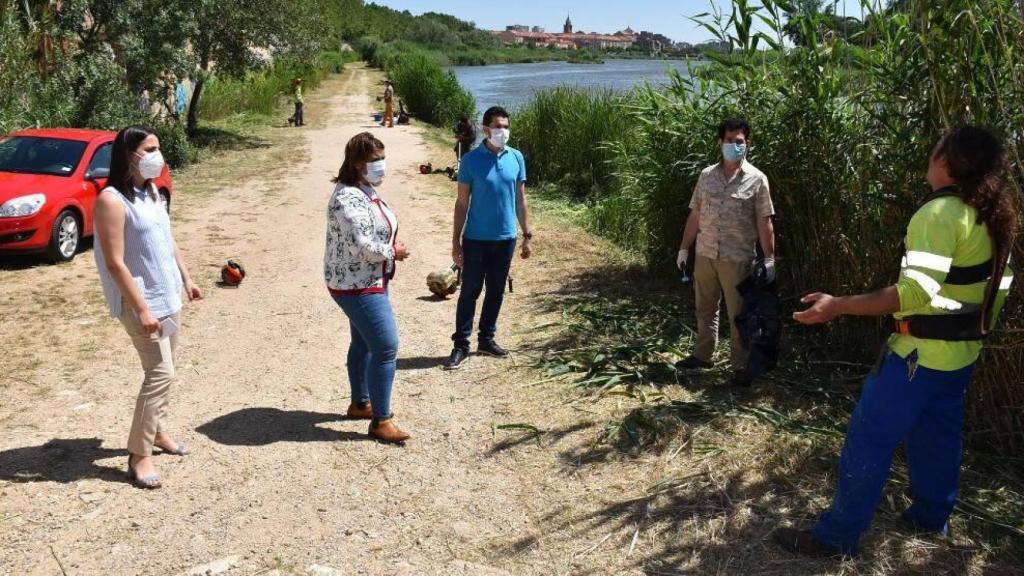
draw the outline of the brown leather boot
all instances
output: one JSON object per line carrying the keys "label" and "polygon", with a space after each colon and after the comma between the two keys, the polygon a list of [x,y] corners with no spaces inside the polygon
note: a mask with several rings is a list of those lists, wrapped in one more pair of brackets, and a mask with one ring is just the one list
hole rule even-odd
{"label": "brown leather boot", "polygon": [[410,435],[401,430],[393,423],[392,419],[382,419],[378,420],[374,419],[369,425],[368,434],[372,437],[378,440],[389,443],[403,443],[410,438]]}
{"label": "brown leather boot", "polygon": [[350,404],[347,411],[347,416],[349,419],[364,420],[372,419],[373,415],[371,402],[367,402],[361,406],[355,403]]}

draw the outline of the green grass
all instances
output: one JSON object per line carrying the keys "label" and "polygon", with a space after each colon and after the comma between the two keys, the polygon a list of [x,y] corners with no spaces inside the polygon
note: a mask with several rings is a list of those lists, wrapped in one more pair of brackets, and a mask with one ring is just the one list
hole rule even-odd
{"label": "green grass", "polygon": [[277,60],[270,68],[254,73],[242,79],[212,77],[205,86],[200,107],[200,117],[206,121],[222,119],[240,113],[253,113],[269,115],[275,111],[282,101],[291,97],[294,77],[302,77],[304,81],[304,92],[309,93],[316,89],[328,73],[341,73],[345,64],[358,60],[358,55],[353,52],[341,53],[328,51],[312,62],[301,61],[285,58]]}

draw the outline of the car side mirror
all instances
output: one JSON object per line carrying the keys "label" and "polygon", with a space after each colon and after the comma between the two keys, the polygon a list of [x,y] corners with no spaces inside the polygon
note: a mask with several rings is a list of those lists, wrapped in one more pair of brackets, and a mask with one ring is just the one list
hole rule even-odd
{"label": "car side mirror", "polygon": [[89,171],[85,175],[85,179],[92,181],[109,178],[110,170],[109,168],[98,167]]}

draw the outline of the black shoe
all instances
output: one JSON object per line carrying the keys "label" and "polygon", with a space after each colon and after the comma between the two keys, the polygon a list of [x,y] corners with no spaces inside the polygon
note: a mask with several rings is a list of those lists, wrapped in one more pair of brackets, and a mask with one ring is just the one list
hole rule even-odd
{"label": "black shoe", "polygon": [[782,548],[794,554],[807,557],[820,559],[841,557],[846,556],[839,548],[826,544],[818,540],[810,530],[801,530],[794,528],[779,528],[772,535],[773,541]]}
{"label": "black shoe", "polygon": [[920,525],[911,518],[906,511],[900,515],[901,521],[916,534],[926,536],[950,537],[950,526],[948,522],[941,528],[937,530],[925,527]]}
{"label": "black shoe", "polygon": [[708,369],[713,367],[713,363],[702,360],[691,355],[684,359],[675,363],[675,367],[679,370]]}
{"label": "black shoe", "polygon": [[478,345],[477,353],[495,357],[504,358],[509,356],[509,352],[492,340],[488,340],[486,341],[480,341]]}
{"label": "black shoe", "polygon": [[744,369],[735,371],[732,381],[733,385],[743,387],[751,387],[755,379],[749,371]]}
{"label": "black shoe", "polygon": [[469,348],[455,347],[452,351],[449,357],[442,365],[444,370],[455,370],[461,367],[461,366],[470,356]]}

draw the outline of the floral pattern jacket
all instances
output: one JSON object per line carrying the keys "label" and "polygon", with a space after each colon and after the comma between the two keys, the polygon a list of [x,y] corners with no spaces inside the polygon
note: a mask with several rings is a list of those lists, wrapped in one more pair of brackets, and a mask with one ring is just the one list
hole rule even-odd
{"label": "floral pattern jacket", "polygon": [[326,245],[324,263],[324,274],[328,288],[332,293],[349,294],[384,292],[395,271],[395,240],[397,233],[397,219],[390,207],[376,193],[372,188],[349,186],[339,183],[332,195],[328,207]]}

